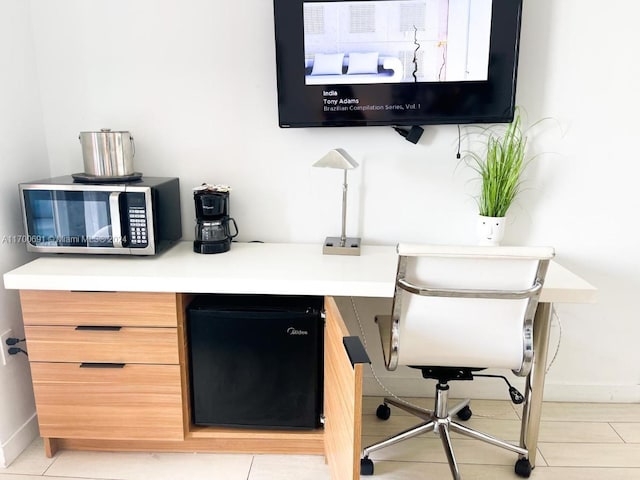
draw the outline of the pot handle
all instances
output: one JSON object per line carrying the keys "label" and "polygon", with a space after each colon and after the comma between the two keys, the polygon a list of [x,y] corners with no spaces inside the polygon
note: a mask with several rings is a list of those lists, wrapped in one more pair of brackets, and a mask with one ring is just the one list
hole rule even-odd
{"label": "pot handle", "polygon": [[134,139],[130,134],[130,140],[132,147],[132,157],[135,157],[135,144]]}

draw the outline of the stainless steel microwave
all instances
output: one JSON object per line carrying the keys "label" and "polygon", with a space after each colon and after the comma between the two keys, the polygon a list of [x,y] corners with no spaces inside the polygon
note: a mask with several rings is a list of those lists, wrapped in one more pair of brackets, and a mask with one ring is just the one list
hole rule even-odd
{"label": "stainless steel microwave", "polygon": [[33,252],[101,254],[154,255],[181,238],[181,224],[179,178],[145,177],[138,181],[126,183],[77,183],[72,176],[59,177],[20,184],[19,189],[21,200],[27,250]]}

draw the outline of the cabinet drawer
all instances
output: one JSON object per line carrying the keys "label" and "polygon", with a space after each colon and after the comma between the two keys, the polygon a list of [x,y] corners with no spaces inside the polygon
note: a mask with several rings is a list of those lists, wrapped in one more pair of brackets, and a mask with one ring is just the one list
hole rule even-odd
{"label": "cabinet drawer", "polygon": [[20,295],[23,318],[25,325],[73,325],[144,326],[173,327],[177,326],[176,293],[116,292],[43,291],[31,290],[21,290]]}
{"label": "cabinet drawer", "polygon": [[31,368],[40,433],[43,437],[89,439],[183,440],[183,430],[180,367],[176,365],[126,365],[116,368],[82,368],[81,364],[63,363],[46,363],[32,362]]}
{"label": "cabinet drawer", "polygon": [[179,364],[177,329],[176,328],[104,327],[39,326],[26,325],[25,330],[30,361],[73,362],[147,363],[164,364]]}

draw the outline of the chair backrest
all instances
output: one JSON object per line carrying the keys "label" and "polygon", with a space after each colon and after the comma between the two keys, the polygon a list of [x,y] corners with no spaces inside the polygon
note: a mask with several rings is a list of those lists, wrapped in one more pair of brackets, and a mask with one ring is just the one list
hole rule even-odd
{"label": "chair backrest", "polygon": [[528,375],[532,360],[533,319],[549,262],[554,255],[553,247],[451,246],[399,244],[398,249],[398,267],[392,313],[387,331],[389,344],[383,346],[387,368],[393,370],[398,365],[483,368],[508,368],[518,375]]}

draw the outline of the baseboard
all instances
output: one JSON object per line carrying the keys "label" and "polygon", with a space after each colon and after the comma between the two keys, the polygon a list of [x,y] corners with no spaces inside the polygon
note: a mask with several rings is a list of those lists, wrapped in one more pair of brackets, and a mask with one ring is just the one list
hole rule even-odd
{"label": "baseboard", "polygon": [[545,385],[544,400],[549,401],[567,401],[591,403],[640,403],[640,385],[573,385],[549,383]]}
{"label": "baseboard", "polygon": [[[556,384],[549,382],[545,384],[544,401],[599,403],[640,403],[640,385],[578,385]],[[509,400],[507,385],[502,380],[484,378],[469,382],[463,381],[451,382],[451,396],[457,398],[500,399]],[[433,397],[435,390],[435,381],[418,378],[379,376],[382,383],[392,392],[401,397]],[[387,393],[372,376],[366,376],[364,380],[363,395],[368,396],[383,396]],[[511,376],[508,380],[524,394],[524,380]]]}
{"label": "baseboard", "polygon": [[35,412],[30,419],[21,426],[5,443],[0,445],[0,467],[8,467],[33,441],[39,434],[37,418]]}

